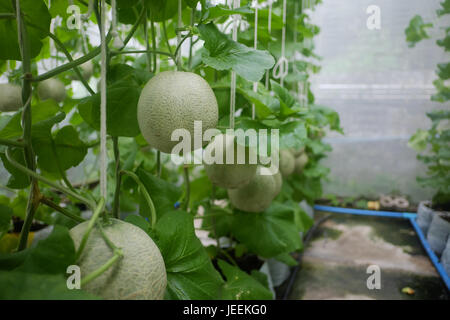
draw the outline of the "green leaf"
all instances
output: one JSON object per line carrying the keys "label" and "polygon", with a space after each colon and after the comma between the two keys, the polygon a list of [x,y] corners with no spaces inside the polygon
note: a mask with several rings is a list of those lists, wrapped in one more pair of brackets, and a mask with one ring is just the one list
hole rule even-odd
{"label": "green leaf", "polygon": [[[32,110],[32,128],[33,136],[35,130],[40,127],[42,122],[51,118],[58,114],[61,110],[55,101],[50,99],[32,105],[31,112]],[[21,136],[23,131],[21,125],[21,111],[17,112],[4,123],[0,130],[0,136],[6,139],[17,138]],[[58,117],[62,117],[59,114]]]}
{"label": "green leaf", "polygon": [[[161,22],[168,19],[172,18],[177,12],[178,8],[178,0],[167,0],[163,1],[157,0],[145,0],[145,6],[149,9],[149,13],[152,18],[154,22]],[[185,3],[181,4],[184,8]]]}
{"label": "green leaf", "polygon": [[294,223],[294,219],[293,210],[289,207],[276,202],[263,212],[259,213],[248,213],[235,210],[235,217],[233,223],[233,234],[239,241],[243,243],[253,252],[265,258],[273,257],[282,253],[296,251],[301,245],[301,241],[299,233]]}
{"label": "green leaf", "polygon": [[411,20],[409,25],[405,30],[406,37],[406,41],[408,42],[410,47],[414,47],[416,43],[424,39],[429,38],[429,36],[426,31],[426,28],[429,28],[433,26],[431,23],[425,24],[423,21],[422,17],[418,15],[415,15]]}
{"label": "green leaf", "polygon": [[417,151],[423,151],[426,147],[428,142],[429,132],[425,130],[420,129],[416,131],[416,132],[409,140],[407,145]]}
{"label": "green leaf", "polygon": [[298,121],[291,121],[284,124],[280,126],[280,148],[293,148],[298,149],[304,146],[307,139],[307,131],[304,122]]}
{"label": "green leaf", "polygon": [[[8,181],[6,186],[13,189],[21,189],[25,188],[29,185],[31,181],[28,175],[24,173],[12,165],[7,159],[5,153],[0,153],[0,157],[6,170],[11,174],[11,176]],[[26,166],[24,155],[23,148],[13,148],[10,153],[13,159],[20,164]]]}
{"label": "green leaf", "polygon": [[73,126],[66,126],[57,131],[54,139],[51,134],[38,139],[34,139],[35,151],[38,156],[38,163],[41,168],[48,172],[56,173],[60,170],[65,171],[70,168],[78,165],[84,158],[87,152],[87,148],[84,143],[84,142],[79,139],[78,133]]}
{"label": "green leaf", "polygon": [[92,299],[98,299],[98,298],[81,290],[69,290],[66,283],[66,279],[62,274],[54,275],[39,274],[16,271],[10,272],[0,271],[0,286],[3,290],[0,290],[0,300],[73,300],[77,299],[81,300]]}
{"label": "green leaf", "polygon": [[[117,82],[112,85],[107,87],[107,101],[106,105],[107,113],[107,133],[112,136],[116,136],[134,137],[140,134],[139,126],[137,120],[137,104],[139,99],[141,88],[134,82],[125,80]],[[84,120],[96,130],[100,130],[100,94],[98,93],[83,100],[78,106],[80,114]]]}
{"label": "green leaf", "polygon": [[0,240],[1,238],[1,234],[4,232],[8,232],[11,227],[11,219],[13,214],[13,210],[9,207],[5,205],[1,204],[0,205]]}
{"label": "green leaf", "polygon": [[[33,58],[38,55],[42,47],[42,41],[47,35],[50,25],[51,17],[43,0],[21,0],[20,3],[22,13],[24,18],[25,26],[28,36],[30,48],[30,57]],[[18,43],[17,22],[15,18],[11,19],[0,19],[0,43],[2,43],[2,48],[0,51],[0,59],[7,60],[22,60]],[[12,1],[8,0],[0,0],[0,13],[16,13],[12,6]]]}
{"label": "green leaf", "polygon": [[75,246],[67,228],[59,225],[54,225],[51,233],[48,238],[42,240],[37,243],[36,247],[32,248],[25,259],[23,264],[16,270],[33,273],[48,274],[65,274],[68,265],[75,264]]}
{"label": "green leaf", "polygon": [[239,8],[233,9],[229,8],[228,6],[219,4],[213,7],[208,8],[206,12],[204,18],[205,16],[207,17],[206,21],[208,21],[216,19],[222,17],[229,16],[235,14],[253,14],[254,11],[248,6],[244,6]]}
{"label": "green leaf", "polygon": [[157,245],[160,249],[164,259],[168,276],[168,281],[167,294],[172,299],[217,299],[223,281],[218,273],[214,268],[205,249],[195,234],[192,215],[183,211],[173,211],[166,214],[159,219],[155,227]]}
{"label": "green leaf", "polygon": [[273,295],[271,291],[254,278],[238,268],[233,266],[222,260],[218,260],[218,264],[226,278],[226,282],[223,286],[222,295],[221,299],[230,300],[269,300],[273,299]]}
{"label": "green leaf", "polygon": [[205,41],[204,46],[205,50],[202,54],[202,61],[207,65],[217,70],[229,70],[231,69],[244,78],[251,81],[259,81],[262,77],[267,69],[269,69],[276,63],[274,59],[267,51],[255,50],[228,38],[225,34],[221,33],[213,23],[198,26],[200,37]]}

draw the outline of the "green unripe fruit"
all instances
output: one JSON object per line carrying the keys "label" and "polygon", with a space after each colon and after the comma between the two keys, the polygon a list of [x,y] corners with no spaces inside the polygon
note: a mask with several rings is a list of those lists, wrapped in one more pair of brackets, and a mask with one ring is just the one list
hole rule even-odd
{"label": "green unripe fruit", "polygon": [[305,148],[306,147],[302,147],[299,149],[292,148],[288,150],[290,150],[292,154],[295,158],[298,157],[304,152]]}
{"label": "green unripe fruit", "polygon": [[50,78],[39,83],[38,87],[37,87],[39,98],[42,100],[52,99],[57,102],[61,102],[65,99],[66,95],[66,91],[65,86],[61,81],[55,78]]}
{"label": "green unripe fruit", "polygon": [[138,104],[138,119],[139,127],[143,136],[149,144],[161,151],[167,153],[172,153],[173,147],[177,145],[180,141],[171,141],[171,136],[174,130],[179,129],[185,129],[189,131],[191,138],[191,151],[194,150],[193,142],[194,138],[194,121],[201,121],[202,127],[202,137],[205,130],[216,127],[218,120],[218,106],[216,98],[213,91],[207,82],[203,78],[196,74],[188,72],[170,71],[165,71],[158,74],[148,81],[141,93]]}
{"label": "green unripe fruit", "polygon": [[228,195],[231,203],[237,208],[243,211],[252,212],[261,212],[268,208],[277,194],[277,183],[270,169],[262,166],[258,166],[255,176],[251,179],[249,183],[237,189],[228,189]]}
{"label": "green unripe fruit", "polygon": [[291,152],[288,150],[280,150],[280,155],[279,170],[284,178],[290,175],[294,172],[295,166],[295,159]]}
{"label": "green unripe fruit", "polygon": [[[214,137],[213,141],[205,148],[205,157],[211,157],[213,160],[216,157],[220,159],[222,163],[204,164],[206,174],[213,184],[225,188],[233,189],[248,183],[256,173],[257,168],[257,164],[250,164],[250,160],[254,158],[256,161],[256,155],[252,148],[245,147],[242,149],[238,146],[236,137],[232,135],[221,134]],[[238,161],[238,150],[245,150],[245,159],[243,159],[245,163],[239,164]],[[231,160],[232,163],[227,164],[227,156],[235,155]]]}
{"label": "green unripe fruit", "polygon": [[[94,66],[91,60],[88,60],[88,61],[78,66],[80,70],[81,74],[84,79],[85,80],[89,80],[92,75],[93,75],[94,67]],[[70,78],[73,80],[79,80],[79,78],[75,73],[70,76]]]}
{"label": "green unripe fruit", "polygon": [[0,85],[0,111],[5,112],[16,111],[22,107],[22,89],[20,86],[13,84],[5,83]]}
{"label": "green unripe fruit", "polygon": [[[282,176],[280,172],[280,170],[278,170],[274,175],[273,173],[273,177],[275,181],[276,185],[276,196],[280,193],[282,186]],[[271,171],[274,172],[274,170]]]}
{"label": "green unripe fruit", "polygon": [[296,174],[300,174],[302,173],[304,168],[308,162],[308,157],[306,153],[302,153],[300,156],[295,159],[295,172]]}
{"label": "green unripe fruit", "polygon": [[[150,237],[141,229],[129,223],[116,219],[111,219],[102,226],[106,236],[114,245],[122,250],[123,256],[102,274],[82,287],[83,290],[106,299],[131,299],[135,300],[150,299],[163,299],[167,281],[165,265],[159,249]],[[97,226],[92,231],[80,258],[79,263],[82,277],[85,277],[106,263],[113,256],[114,252],[105,241]],[[87,221],[76,226],[69,231],[76,248],[78,248],[88,226]]]}

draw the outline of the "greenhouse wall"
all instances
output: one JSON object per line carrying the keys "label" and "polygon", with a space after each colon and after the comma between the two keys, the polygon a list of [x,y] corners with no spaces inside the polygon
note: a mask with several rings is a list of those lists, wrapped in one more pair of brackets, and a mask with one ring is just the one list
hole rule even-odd
{"label": "greenhouse wall", "polygon": [[[436,64],[444,61],[445,52],[435,44],[436,39],[444,33],[442,28],[433,28],[436,32],[430,31],[430,38],[409,49],[406,39],[405,30],[411,18],[420,13],[424,20],[439,25],[435,12],[439,6],[440,0],[401,0],[397,1],[385,0],[347,0],[343,6],[342,1],[332,0],[324,0],[322,5],[318,6],[313,15],[313,22],[322,28],[315,42],[317,52],[323,59],[321,72],[317,74],[313,80],[313,90],[316,96],[316,103],[334,108],[340,115],[345,134],[331,133],[327,139],[334,149],[323,163],[331,168],[330,181],[325,184],[325,192],[346,196],[360,196],[377,197],[383,193],[398,193],[410,196],[414,202],[430,198],[432,192],[421,187],[416,183],[416,176],[425,175],[426,169],[416,158],[416,152],[407,146],[408,139],[419,128],[428,128],[430,123],[425,113],[443,106],[431,101],[430,97],[435,91],[432,81],[437,78],[435,74]],[[380,8],[380,29],[369,29],[366,23],[371,14],[366,11],[371,4]]]}

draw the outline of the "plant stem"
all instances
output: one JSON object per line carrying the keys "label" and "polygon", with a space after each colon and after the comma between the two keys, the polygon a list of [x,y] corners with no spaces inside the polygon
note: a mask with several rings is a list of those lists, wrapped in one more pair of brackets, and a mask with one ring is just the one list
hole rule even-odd
{"label": "plant stem", "polygon": [[[101,47],[99,46],[84,56],[67,63],[56,68],[50,71],[35,77],[30,80],[35,81],[40,81],[51,78],[52,77],[56,75],[71,69],[88,61],[100,54],[101,50]],[[109,32],[106,38],[108,42],[111,37],[110,33]]]}
{"label": "plant stem", "polygon": [[127,51],[112,51],[110,52],[110,56],[113,56],[123,54],[143,53],[145,53],[149,52],[155,55],[157,54],[164,55],[171,57],[173,59],[174,59],[172,55],[173,54],[171,54],[167,52],[155,50],[131,50]]}
{"label": "plant stem", "polygon": [[184,171],[184,178],[186,189],[185,199],[184,204],[184,209],[187,211],[189,207],[190,197],[190,188],[189,173],[189,169],[187,165],[184,165],[183,169]]}
{"label": "plant stem", "polygon": [[48,179],[25,167],[14,160],[10,154],[10,150],[6,150],[6,156],[9,162],[16,168],[29,175],[32,179],[38,180],[65,194],[74,198],[85,204],[92,209],[95,208],[95,203],[94,203],[75,192],[56,183]]}
{"label": "plant stem", "polygon": [[15,17],[14,13],[0,13],[0,19],[14,19],[17,17]]}
{"label": "plant stem", "polygon": [[114,197],[112,216],[118,219],[119,217],[120,194],[121,178],[120,169],[121,171],[120,157],[120,153],[118,141],[118,137],[112,137],[113,141],[114,155],[116,164],[115,169],[115,175],[116,181]]}
{"label": "plant stem", "polygon": [[103,211],[105,207],[105,201],[103,197],[99,200],[99,201],[97,206],[90,220],[89,221],[87,228],[80,243],[80,245],[76,253],[76,261],[78,260],[82,253],[86,244],[90,234],[99,216]]}
{"label": "plant stem", "polygon": [[158,149],[157,154],[157,161],[156,165],[157,175],[159,178],[161,175],[161,153]]}
{"label": "plant stem", "polygon": [[86,220],[70,212],[66,209],[53,202],[53,201],[48,198],[44,196],[42,196],[40,200],[41,203],[46,205],[51,208],[74,220],[78,222],[83,222]]}
{"label": "plant stem", "polygon": [[156,40],[154,24],[153,18],[151,16],[150,20],[151,28],[152,43],[153,59],[153,73],[156,73],[157,69],[157,56],[155,52],[156,50]]}
{"label": "plant stem", "polygon": [[139,26],[146,13],[146,10],[144,6],[138,18],[127,36],[124,40],[123,43],[123,45],[120,49],[119,47],[119,51],[122,51],[126,46],[133,36],[135,32]]}
{"label": "plant stem", "polygon": [[176,60],[170,45],[169,40],[167,34],[165,19],[162,23],[163,27],[164,37],[166,41],[166,44],[170,53],[173,58],[174,56],[174,61]]}
{"label": "plant stem", "polygon": [[3,145],[11,147],[25,147],[25,144],[23,142],[19,141],[12,140],[0,138],[0,145]]}
{"label": "plant stem", "polygon": [[139,188],[143,195],[149,207],[151,215],[151,226],[153,229],[156,223],[157,216],[156,215],[156,208],[155,210],[154,204],[150,196],[150,195],[142,182],[136,174],[130,171],[125,170],[121,170],[121,174],[125,174],[129,176],[137,183]]}
{"label": "plant stem", "polygon": [[181,46],[184,42],[185,40],[191,36],[192,36],[191,32],[190,32],[184,36],[180,41],[177,46],[175,51],[174,56],[177,57],[177,62],[178,60],[177,66],[180,71],[181,68],[181,55],[179,55],[179,52],[181,48]]}
{"label": "plant stem", "polygon": [[[63,52],[66,56],[70,63],[74,61],[68,50],[67,50],[62,42],[53,34],[49,32],[48,34]],[[94,95],[95,93],[84,78],[78,66],[76,66],[73,68],[77,76],[84,86],[88,91],[91,95]]]}
{"label": "plant stem", "polygon": [[114,250],[114,254],[113,255],[106,263],[96,270],[91,273],[81,280],[80,285],[83,286],[96,278],[102,274],[112,266],[117,260],[123,256],[122,249],[117,249],[119,250]]}
{"label": "plant stem", "polygon": [[[23,167],[33,173],[35,173],[36,167],[36,161],[31,142],[31,132],[32,124],[31,101],[32,91],[31,80],[32,76],[31,71],[31,60],[29,42],[27,30],[23,21],[20,6],[20,0],[16,0],[15,3],[16,19],[17,23],[18,39],[22,60],[23,81],[22,86],[22,101],[26,101],[22,113],[22,123],[23,133],[22,138],[24,145],[25,160],[28,168]],[[35,212],[39,205],[40,193],[37,181],[35,178],[31,177],[31,185],[26,208],[26,213],[20,236],[18,247],[18,251],[24,250],[27,245],[29,232]],[[7,158],[8,156],[8,150],[7,151]]]}
{"label": "plant stem", "polygon": [[[193,44],[193,40],[192,36],[190,40],[189,52],[188,67],[190,71],[192,68],[192,56]],[[194,25],[195,13],[195,8],[192,8],[191,13],[191,22],[190,20],[191,29]]]}
{"label": "plant stem", "polygon": [[146,14],[143,20],[143,25],[145,41],[146,49],[147,67],[148,71],[151,72],[152,70],[152,61],[150,51],[150,47],[148,35],[148,25],[147,14]]}

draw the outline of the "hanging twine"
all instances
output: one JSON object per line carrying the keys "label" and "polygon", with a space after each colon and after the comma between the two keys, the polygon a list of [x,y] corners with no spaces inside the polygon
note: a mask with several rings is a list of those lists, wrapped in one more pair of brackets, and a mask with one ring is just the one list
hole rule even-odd
{"label": "hanging twine", "polygon": [[[273,0],[269,0],[268,2],[269,4],[268,21],[268,32],[270,38],[271,32],[271,26],[272,6]],[[269,70],[267,70],[266,73],[266,79],[265,86],[267,90],[269,87]]]}
{"label": "hanging twine", "polygon": [[289,63],[285,56],[286,28],[286,0],[283,0],[283,22],[282,35],[281,52],[281,56],[277,62],[273,70],[273,77],[276,79],[280,79],[280,84],[283,85],[284,79],[287,76]]}
{"label": "hanging twine", "polygon": [[[253,2],[253,6],[255,9],[254,33],[254,48],[255,50],[257,49],[258,27],[258,9],[259,5],[258,4],[258,0],[254,0]],[[252,119],[255,119],[255,105],[253,102],[252,107]],[[257,91],[257,88],[258,82],[254,82],[253,85],[253,90],[256,94]]]}
{"label": "hanging twine", "polygon": [[101,67],[100,90],[100,189],[101,195],[106,201],[107,197],[107,145],[106,134],[107,130],[106,117],[106,49],[105,33],[106,17],[106,9],[105,0],[101,0],[101,18],[100,27],[101,49]]}
{"label": "hanging twine", "polygon": [[[235,111],[236,93],[236,75],[235,71],[232,71],[231,74],[230,96],[230,128],[234,128],[235,123],[234,118]],[[233,20],[232,39],[233,41],[237,41],[237,31],[239,15],[235,14],[234,16],[233,14]],[[239,7],[240,5],[240,0],[232,0],[233,2],[232,8],[235,9]]]}
{"label": "hanging twine", "polygon": [[[178,16],[177,27],[180,28],[182,27],[182,0],[178,0]],[[178,68],[180,69],[181,65],[181,48],[179,48],[176,59]],[[181,32],[182,31],[178,30],[177,35],[177,45],[179,46],[181,42]]]}

